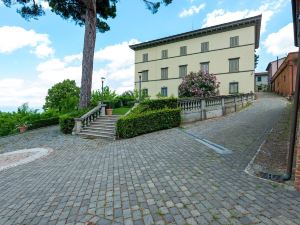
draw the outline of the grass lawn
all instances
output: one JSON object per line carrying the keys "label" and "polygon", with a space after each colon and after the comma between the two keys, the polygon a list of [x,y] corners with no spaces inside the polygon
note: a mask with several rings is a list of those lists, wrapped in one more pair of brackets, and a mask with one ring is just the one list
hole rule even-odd
{"label": "grass lawn", "polygon": [[121,108],[117,108],[113,109],[113,115],[123,115],[127,113],[131,108],[132,107],[119,107]]}

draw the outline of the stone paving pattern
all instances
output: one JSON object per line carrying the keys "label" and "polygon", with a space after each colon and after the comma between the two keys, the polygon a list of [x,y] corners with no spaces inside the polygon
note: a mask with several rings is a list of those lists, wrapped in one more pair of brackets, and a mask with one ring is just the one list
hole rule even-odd
{"label": "stone paving pattern", "polygon": [[204,224],[300,224],[300,193],[288,190],[276,184],[247,175],[244,170],[258,148],[267,132],[285,108],[286,103],[282,98],[268,95],[259,99],[250,107],[238,113],[221,118],[201,122],[185,128],[185,131],[225,146],[234,152],[230,155],[219,155],[179,129],[172,129],[114,142],[82,139],[77,137],[60,134],[56,126],[0,139],[0,148],[2,152],[25,148],[44,147],[54,148],[54,152],[45,158],[0,172],[0,225],[43,224],[108,224],[145,225],[156,224],[160,225],[169,224],[187,225]]}

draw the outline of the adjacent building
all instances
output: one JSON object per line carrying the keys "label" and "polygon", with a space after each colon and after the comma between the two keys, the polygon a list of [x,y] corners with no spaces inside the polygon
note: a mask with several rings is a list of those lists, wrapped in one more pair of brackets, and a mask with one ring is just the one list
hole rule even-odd
{"label": "adjacent building", "polygon": [[258,72],[260,73],[255,73],[255,91],[257,92],[264,91],[268,91],[269,89],[269,73],[267,72]]}
{"label": "adjacent building", "polygon": [[[277,59],[267,64],[269,65],[267,66],[266,71],[268,72],[269,76],[269,80],[270,82],[273,76],[274,76],[276,72],[279,68],[281,64],[282,64],[286,57],[278,58],[277,56]],[[273,88],[272,91],[274,91]]]}
{"label": "adjacent building", "polygon": [[141,86],[144,92],[154,99],[159,94],[163,96],[178,96],[178,88],[184,76],[190,72],[197,72],[200,70],[214,74],[220,83],[219,94],[224,95],[239,93],[249,93],[255,91],[254,83],[254,57],[255,51],[259,46],[261,19],[261,15],[253,17],[196,30],[154,40],[129,46],[135,51],[135,89],[139,89],[139,79],[141,76]]}
{"label": "adjacent building", "polygon": [[295,87],[297,70],[297,62],[298,54],[297,52],[293,52],[288,54],[288,55],[273,76],[271,80],[272,90],[277,93],[284,96],[291,96],[293,95],[295,91]]}

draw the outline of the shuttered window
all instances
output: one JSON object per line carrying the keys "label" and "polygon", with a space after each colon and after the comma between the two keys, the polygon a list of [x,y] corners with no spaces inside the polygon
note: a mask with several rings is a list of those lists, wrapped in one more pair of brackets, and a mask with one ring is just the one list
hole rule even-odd
{"label": "shuttered window", "polygon": [[142,81],[148,81],[148,70],[146,70],[142,72]]}
{"label": "shuttered window", "polygon": [[183,65],[179,66],[179,77],[183,77],[187,75],[187,65]]}
{"label": "shuttered window", "polygon": [[229,94],[235,94],[239,93],[239,92],[238,88],[239,90],[238,83],[239,82],[233,82],[229,83]]}
{"label": "shuttered window", "polygon": [[235,58],[233,59],[229,59],[229,72],[238,72],[239,70],[239,58]]}
{"label": "shuttered window", "polygon": [[147,62],[148,60],[148,53],[144,53],[142,56],[143,58],[143,62]]}
{"label": "shuttered window", "polygon": [[186,46],[182,46],[181,48],[180,46],[180,56],[188,55],[187,54],[187,47]]}
{"label": "shuttered window", "polygon": [[239,46],[239,36],[233,36],[235,37],[230,37],[230,47],[234,47]]}
{"label": "shuttered window", "polygon": [[161,68],[161,79],[168,79],[168,68]]}
{"label": "shuttered window", "polygon": [[161,54],[161,58],[164,59],[168,58],[168,50],[162,50]]}
{"label": "shuttered window", "polygon": [[206,63],[200,63],[200,68],[201,72],[205,73],[209,73],[209,62],[204,62]]}
{"label": "shuttered window", "polygon": [[201,43],[201,52],[208,52],[209,50],[209,42],[205,42]]}
{"label": "shuttered window", "polygon": [[167,97],[168,95],[168,91],[167,87],[162,87],[161,90],[161,94],[163,97]]}

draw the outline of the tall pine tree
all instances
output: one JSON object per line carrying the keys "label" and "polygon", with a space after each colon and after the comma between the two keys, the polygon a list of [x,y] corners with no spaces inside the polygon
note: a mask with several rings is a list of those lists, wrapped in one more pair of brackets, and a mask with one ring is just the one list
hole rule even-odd
{"label": "tall pine tree", "polygon": [[[109,18],[114,18],[116,15],[116,5],[119,0],[44,0],[44,2],[48,2],[51,11],[59,15],[64,19],[72,19],[77,24],[81,26],[85,25],[84,45],[83,50],[82,71],[79,108],[83,108],[87,107],[90,101],[91,95],[92,80],[93,66],[96,37],[96,32],[107,32],[110,28],[106,21]],[[18,9],[17,11],[21,16],[27,20],[34,18],[35,19],[45,14],[45,12],[42,6],[42,0],[1,0],[5,6],[10,7],[13,5],[17,5]],[[170,4],[173,0],[162,0],[158,1],[142,0],[146,5],[146,6],[152,13],[156,13],[162,3],[166,5]]]}

